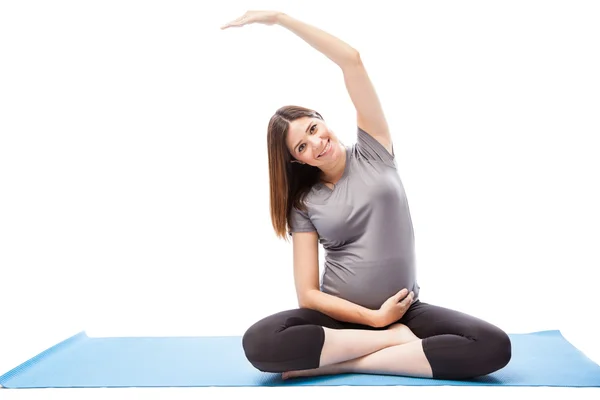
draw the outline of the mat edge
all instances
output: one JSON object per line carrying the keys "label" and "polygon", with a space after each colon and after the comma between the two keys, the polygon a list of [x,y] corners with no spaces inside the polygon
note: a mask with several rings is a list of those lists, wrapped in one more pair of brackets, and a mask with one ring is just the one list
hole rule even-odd
{"label": "mat edge", "polygon": [[38,354],[13,368],[0,376],[0,388],[7,388],[6,383],[20,373],[49,355],[49,354],[53,353],[70,344],[73,344],[79,341],[89,338],[85,331],[81,331],[76,334],[50,347]]}

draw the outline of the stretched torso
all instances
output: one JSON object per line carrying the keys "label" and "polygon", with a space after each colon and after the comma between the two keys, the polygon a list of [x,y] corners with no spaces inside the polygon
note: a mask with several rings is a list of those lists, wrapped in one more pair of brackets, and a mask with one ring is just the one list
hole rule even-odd
{"label": "stretched torso", "polygon": [[308,214],[295,212],[294,225],[301,230],[317,230],[320,242],[325,250],[325,261],[320,290],[375,310],[388,298],[403,288],[413,290],[417,300],[419,289],[416,276],[413,226],[405,191],[392,157],[383,146],[359,128],[357,143],[347,148],[347,160],[344,173],[333,189],[323,184],[316,184],[306,198]]}

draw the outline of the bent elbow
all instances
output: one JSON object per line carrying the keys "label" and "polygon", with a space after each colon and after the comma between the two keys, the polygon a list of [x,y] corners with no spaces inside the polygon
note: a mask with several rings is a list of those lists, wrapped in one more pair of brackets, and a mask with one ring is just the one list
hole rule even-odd
{"label": "bent elbow", "polygon": [[315,293],[319,291],[317,290],[310,290],[303,293],[298,296],[298,306],[301,308],[313,308],[314,306],[314,301]]}
{"label": "bent elbow", "polygon": [[355,49],[351,49],[349,53],[346,57],[344,62],[340,64],[340,66],[343,70],[347,69],[354,68],[357,66],[362,65],[362,61],[360,53],[356,50]]}

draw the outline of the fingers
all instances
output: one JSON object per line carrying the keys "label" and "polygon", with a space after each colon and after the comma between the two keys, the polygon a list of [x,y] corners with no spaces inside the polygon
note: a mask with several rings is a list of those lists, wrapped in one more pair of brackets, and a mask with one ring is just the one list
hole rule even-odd
{"label": "fingers", "polygon": [[222,30],[225,29],[232,27],[239,27],[243,25],[243,24],[238,21],[232,21],[222,26],[221,27]]}
{"label": "fingers", "polygon": [[412,291],[400,302],[404,305],[409,305],[413,302],[414,296],[414,292]]}
{"label": "fingers", "polygon": [[405,288],[401,290],[394,296],[396,302],[400,302],[408,293],[408,289]]}
{"label": "fingers", "polygon": [[221,29],[225,29],[231,27],[238,27],[242,26],[247,23],[248,17],[245,13],[244,15],[227,23],[222,26],[221,25]]}

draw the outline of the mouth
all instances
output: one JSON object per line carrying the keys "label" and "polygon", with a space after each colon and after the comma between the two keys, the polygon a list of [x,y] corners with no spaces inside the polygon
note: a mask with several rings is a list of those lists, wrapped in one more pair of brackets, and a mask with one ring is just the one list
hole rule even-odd
{"label": "mouth", "polygon": [[332,146],[331,145],[330,139],[329,138],[325,147],[321,153],[316,157],[319,158],[320,158],[326,155],[330,152]]}

